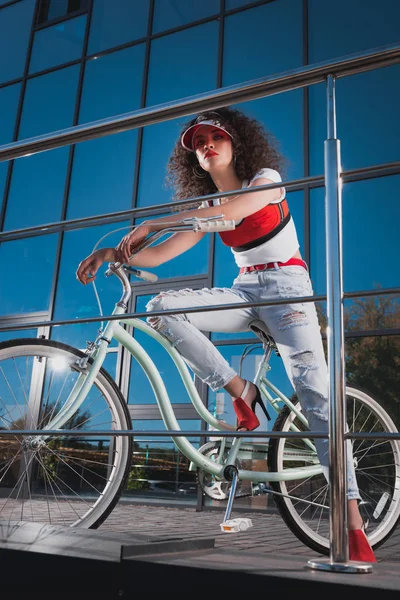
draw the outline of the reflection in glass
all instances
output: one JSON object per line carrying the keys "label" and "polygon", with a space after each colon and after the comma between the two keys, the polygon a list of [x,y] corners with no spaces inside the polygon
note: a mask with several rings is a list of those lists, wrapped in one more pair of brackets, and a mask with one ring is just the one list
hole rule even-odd
{"label": "reflection in glass", "polygon": [[[169,35],[154,39],[151,44],[149,75],[146,104],[148,106],[207,91],[216,88],[218,45],[218,23],[215,21],[201,25]],[[168,55],[168,62],[164,59]]]}
{"label": "reflection in glass", "polygon": [[1,315],[48,310],[56,253],[58,234],[35,237],[5,242],[0,245],[0,262],[2,266],[2,278],[0,311]]}
{"label": "reflection in glass", "polygon": [[244,6],[253,2],[253,0],[225,0],[226,4],[225,3],[225,8],[226,10],[230,10]]}
{"label": "reflection in glass", "polygon": [[5,144],[10,142],[13,140],[16,116],[17,114],[21,84],[20,83],[8,86],[7,86],[0,89],[0,144]]}
{"label": "reflection in glass", "polygon": [[[153,438],[139,436],[134,441],[134,448],[129,475],[123,498],[146,498],[146,501],[161,499],[170,503],[186,503],[195,504],[197,500],[197,486],[195,473],[189,471],[189,460],[176,448],[169,436]],[[134,431],[156,430],[161,431],[166,430],[163,421],[155,420],[134,420],[132,426]],[[182,430],[200,430],[200,420],[179,420],[179,425]],[[199,446],[200,438],[189,438],[195,449]]]}
{"label": "reflection in glass", "polygon": [[86,14],[79,17],[62,22],[50,27],[45,28],[35,32],[29,71],[32,73],[50,68],[77,59],[81,57],[86,25]]}
{"label": "reflection in glass", "polygon": [[35,4],[35,0],[22,0],[0,10],[0,56],[4,58],[0,62],[0,83],[12,80],[23,76],[24,71],[29,38]]}
{"label": "reflection in glass", "polygon": [[173,190],[166,187],[165,181],[167,164],[175,143],[179,140],[181,125],[188,119],[177,119],[145,127],[143,131],[142,154],[139,177],[138,195],[138,199],[137,203],[138,207],[151,206],[157,204],[168,203],[173,201]]}
{"label": "reflection in glass", "polygon": [[14,162],[11,182],[7,205],[4,229],[10,230],[58,221],[61,219],[64,193],[65,181],[69,152],[69,147],[63,147],[58,149],[21,158]]}
{"label": "reflection in glass", "polygon": [[72,126],[75,107],[77,87],[80,65],[74,65],[69,67],[28,80],[25,95],[18,139],[27,138]]}
{"label": "reflection in glass", "polygon": [[[376,0],[338,0],[334,3],[317,0],[309,0],[308,5],[309,22],[308,27],[309,36],[308,49],[310,63],[330,60],[334,58],[391,44],[399,41],[400,4],[391,0],[381,0],[378,11]],[[342,18],[345,13],[346,19]]]}
{"label": "reflection in glass", "polygon": [[83,123],[116,115],[140,108],[145,44],[141,44],[93,59],[86,62],[84,82],[81,104],[79,122]]}
{"label": "reflection in glass", "polygon": [[140,0],[140,2],[135,2],[124,0],[96,0],[93,4],[89,42],[88,49],[88,54],[92,54],[98,52],[136,40],[146,36],[147,32],[147,25],[149,9],[149,0]]}
{"label": "reflection in glass", "polygon": [[[150,271],[157,275],[158,279],[162,279],[172,277],[181,277],[198,275],[202,274],[207,275],[208,269],[210,238],[207,234],[194,246],[182,254],[167,262],[157,267],[151,267]],[[160,243],[168,239],[171,235],[167,235],[160,239]],[[138,219],[135,224],[138,224],[147,219]],[[167,215],[157,215],[158,219]],[[137,281],[132,275],[132,281],[135,282]]]}
{"label": "reflection in glass", "polygon": [[[100,314],[94,290],[92,285],[83,286],[76,278],[76,271],[80,262],[92,252],[96,244],[104,235],[128,224],[127,222],[121,222],[101,226],[66,232],[64,236],[56,295],[54,314],[53,319],[58,320],[96,316]],[[96,338],[100,322],[93,322],[86,324],[84,323],[66,327],[62,326],[52,329],[52,339],[63,341],[79,348],[86,348],[86,340],[92,340]],[[108,265],[106,262],[100,269],[97,275],[96,284],[104,315],[111,314],[116,302],[120,299],[122,288],[119,280],[115,277],[106,278],[104,274]],[[107,237],[100,243],[99,247],[114,247],[120,240],[125,231],[119,231]]]}
{"label": "reflection in glass", "polygon": [[223,86],[235,84],[302,66],[302,3],[297,0],[279,0],[279,2],[272,2],[229,16],[225,20],[224,58],[223,71]]}
{"label": "reflection in glass", "polygon": [[283,180],[296,179],[304,176],[304,149],[303,126],[303,90],[294,90],[289,92],[235,105],[234,107],[262,123],[271,136],[274,143],[285,159],[285,172],[281,174]]}
{"label": "reflection in glass", "polygon": [[198,0],[155,0],[153,28],[153,33],[156,33],[184,25],[191,22],[202,19],[209,16],[219,14],[220,8],[220,4],[219,0],[203,0],[199,3]]}
{"label": "reflection in glass", "polygon": [[[398,141],[400,133],[398,114],[398,106],[400,94],[400,68],[398,64],[388,67],[379,69],[340,79],[336,85],[338,137],[341,141],[342,165],[343,170],[347,170],[394,161],[398,160]],[[322,174],[324,166],[324,141],[326,137],[326,96],[325,85],[310,86],[309,96],[310,128],[310,163],[312,174]]]}
{"label": "reflection in glass", "polygon": [[[368,290],[380,287],[394,287],[398,285],[398,267],[397,262],[398,246],[397,224],[400,217],[399,206],[395,199],[399,185],[400,175],[348,183],[343,186],[343,265],[344,291]],[[314,291],[318,294],[325,294],[326,287],[325,216],[324,195],[323,188],[311,191],[311,218],[310,227],[311,249],[311,275],[314,285]],[[384,210],[379,199],[384,199]]]}
{"label": "reflection in glass", "polygon": [[108,213],[132,208],[132,195],[135,166],[137,139],[137,129],[80,143],[75,146],[74,158],[68,204],[67,218],[77,218]]}
{"label": "reflection in glass", "polygon": [[[0,331],[0,342],[2,342],[17,338],[37,338],[37,329],[25,329],[23,330],[14,330]],[[6,322],[1,325],[6,326]]]}
{"label": "reflection in glass", "polygon": [[[174,363],[167,352],[160,344],[145,333],[139,331],[135,331],[134,336],[153,360],[165,384],[171,403],[176,404],[189,403],[190,399]],[[156,404],[156,398],[149,382],[142,369],[136,360],[132,359],[131,364],[130,380],[128,398],[128,404]],[[145,312],[147,303],[151,298],[151,296],[141,296],[137,298],[136,312]]]}
{"label": "reflection in glass", "polygon": [[[15,121],[18,108],[21,84],[15,84],[0,89],[0,145],[12,142],[14,137]],[[0,162],[0,210],[1,210],[8,167],[9,162]]]}

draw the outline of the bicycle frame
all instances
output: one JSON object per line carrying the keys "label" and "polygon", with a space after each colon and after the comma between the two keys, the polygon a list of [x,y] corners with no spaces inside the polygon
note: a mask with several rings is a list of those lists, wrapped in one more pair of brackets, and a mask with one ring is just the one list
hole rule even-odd
{"label": "bicycle frame", "polygon": [[[193,405],[200,417],[216,430],[234,431],[235,427],[217,419],[209,412],[202,402],[188,368],[182,357],[169,341],[141,319],[122,319],[123,315],[126,311],[126,294],[130,292],[130,283],[122,267],[113,267],[113,271],[123,283],[125,289],[124,300],[117,303],[112,315],[121,315],[121,320],[112,320],[108,321],[102,334],[98,336],[87,356],[77,361],[77,367],[81,372],[67,401],[59,413],[46,425],[45,429],[52,430],[60,428],[79,408],[85,399],[98,374],[106,356],[109,342],[114,339],[124,347],[138,362],[143,369],[152,387],[162,418],[167,429],[176,431],[180,430],[174,411],[165,386],[156,366],[148,354],[135,338],[128,333],[120,323],[129,325],[145,333],[160,343],[173,360]],[[224,472],[227,465],[234,465],[239,453],[246,452],[246,445],[241,448],[242,439],[238,437],[234,439],[229,450],[226,462],[222,464],[209,459],[198,450],[183,436],[171,437],[179,449],[196,467],[204,470],[221,479],[225,479]],[[294,469],[288,468],[281,472],[261,472],[239,469],[238,478],[243,480],[263,482],[296,480],[314,476],[322,471],[317,458],[314,459],[317,464]],[[262,373],[262,366],[269,370],[268,357],[261,364],[257,374],[257,379],[266,398],[273,408],[278,411],[277,405],[279,400],[287,404],[306,425],[306,420],[285,395],[280,392]],[[279,399],[272,398],[269,390],[276,394]],[[310,455],[303,454],[309,463],[311,459]],[[314,453],[315,447],[310,443],[310,448]],[[89,357],[94,361],[89,364]],[[297,459],[300,454],[296,451]]]}

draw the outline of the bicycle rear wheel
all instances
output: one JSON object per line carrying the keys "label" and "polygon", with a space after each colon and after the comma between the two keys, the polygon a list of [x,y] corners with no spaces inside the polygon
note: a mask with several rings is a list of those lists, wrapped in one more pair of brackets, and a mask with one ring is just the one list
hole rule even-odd
{"label": "bicycle rear wheel", "polygon": [[[394,530],[399,520],[400,506],[400,445],[398,440],[379,440],[358,439],[352,440],[355,469],[361,498],[360,509],[365,519],[369,519],[368,536],[371,545],[375,549],[385,542]],[[291,498],[275,495],[274,499],[281,516],[290,529],[301,541],[314,550],[323,554],[329,554],[329,488],[326,480],[322,473],[313,477],[292,481],[273,482],[270,486],[278,493],[291,496]],[[365,392],[354,387],[346,387],[347,413],[348,431],[364,433],[397,432],[395,424],[380,404]],[[303,440],[295,438],[271,439],[269,446],[268,463],[270,471],[282,471],[286,468],[297,468],[318,462],[316,453],[311,451]],[[293,423],[301,432],[307,429],[286,406],[275,421],[274,431],[288,431]]]}
{"label": "bicycle rear wheel", "polygon": [[132,436],[63,436],[62,429],[74,429],[87,432],[117,429],[131,429],[131,421],[127,406],[117,386],[105,370],[101,369],[83,404],[60,430],[60,434],[47,437],[1,435],[1,430],[42,429],[65,405],[70,393],[83,370],[76,360],[86,355],[74,348],[54,341],[31,339],[18,339],[0,344],[0,520],[16,520],[54,524],[75,527],[96,528],[104,521],[118,501],[128,474],[132,452]]}

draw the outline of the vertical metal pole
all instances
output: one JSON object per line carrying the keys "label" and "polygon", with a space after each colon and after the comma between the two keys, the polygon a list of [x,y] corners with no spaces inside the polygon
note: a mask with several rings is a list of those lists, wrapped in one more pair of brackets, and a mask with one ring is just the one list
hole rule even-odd
{"label": "vertical metal pole", "polygon": [[329,468],[330,488],[330,525],[331,547],[330,557],[332,562],[348,562],[347,508],[346,495],[346,457],[344,441],[344,431],[345,417],[344,413],[345,395],[344,360],[343,294],[342,259],[342,200],[340,174],[340,142],[336,137],[335,78],[330,74],[327,79],[327,139],[324,144],[325,154],[325,212],[326,234],[327,304],[328,330],[327,334],[329,378],[329,429],[330,437],[329,452],[330,464]]}
{"label": "vertical metal pole", "polygon": [[345,373],[344,350],[343,300],[342,254],[342,200],[340,174],[340,142],[336,137],[335,77],[331,74],[327,78],[327,138],[324,143],[325,173],[325,212],[326,234],[327,315],[328,319],[327,335],[329,386],[328,390],[329,408],[329,469],[330,491],[330,561],[308,561],[312,568],[345,572],[371,572],[371,565],[364,563],[359,564],[349,563],[347,519],[347,464],[344,438],[345,428]]}

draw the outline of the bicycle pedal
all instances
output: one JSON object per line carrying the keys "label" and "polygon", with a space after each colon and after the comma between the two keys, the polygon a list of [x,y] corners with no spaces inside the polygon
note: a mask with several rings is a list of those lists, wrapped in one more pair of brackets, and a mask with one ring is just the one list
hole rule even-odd
{"label": "bicycle pedal", "polygon": [[221,531],[225,532],[230,533],[245,531],[251,527],[252,527],[252,520],[248,518],[238,518],[234,519],[230,519],[220,524]]}

